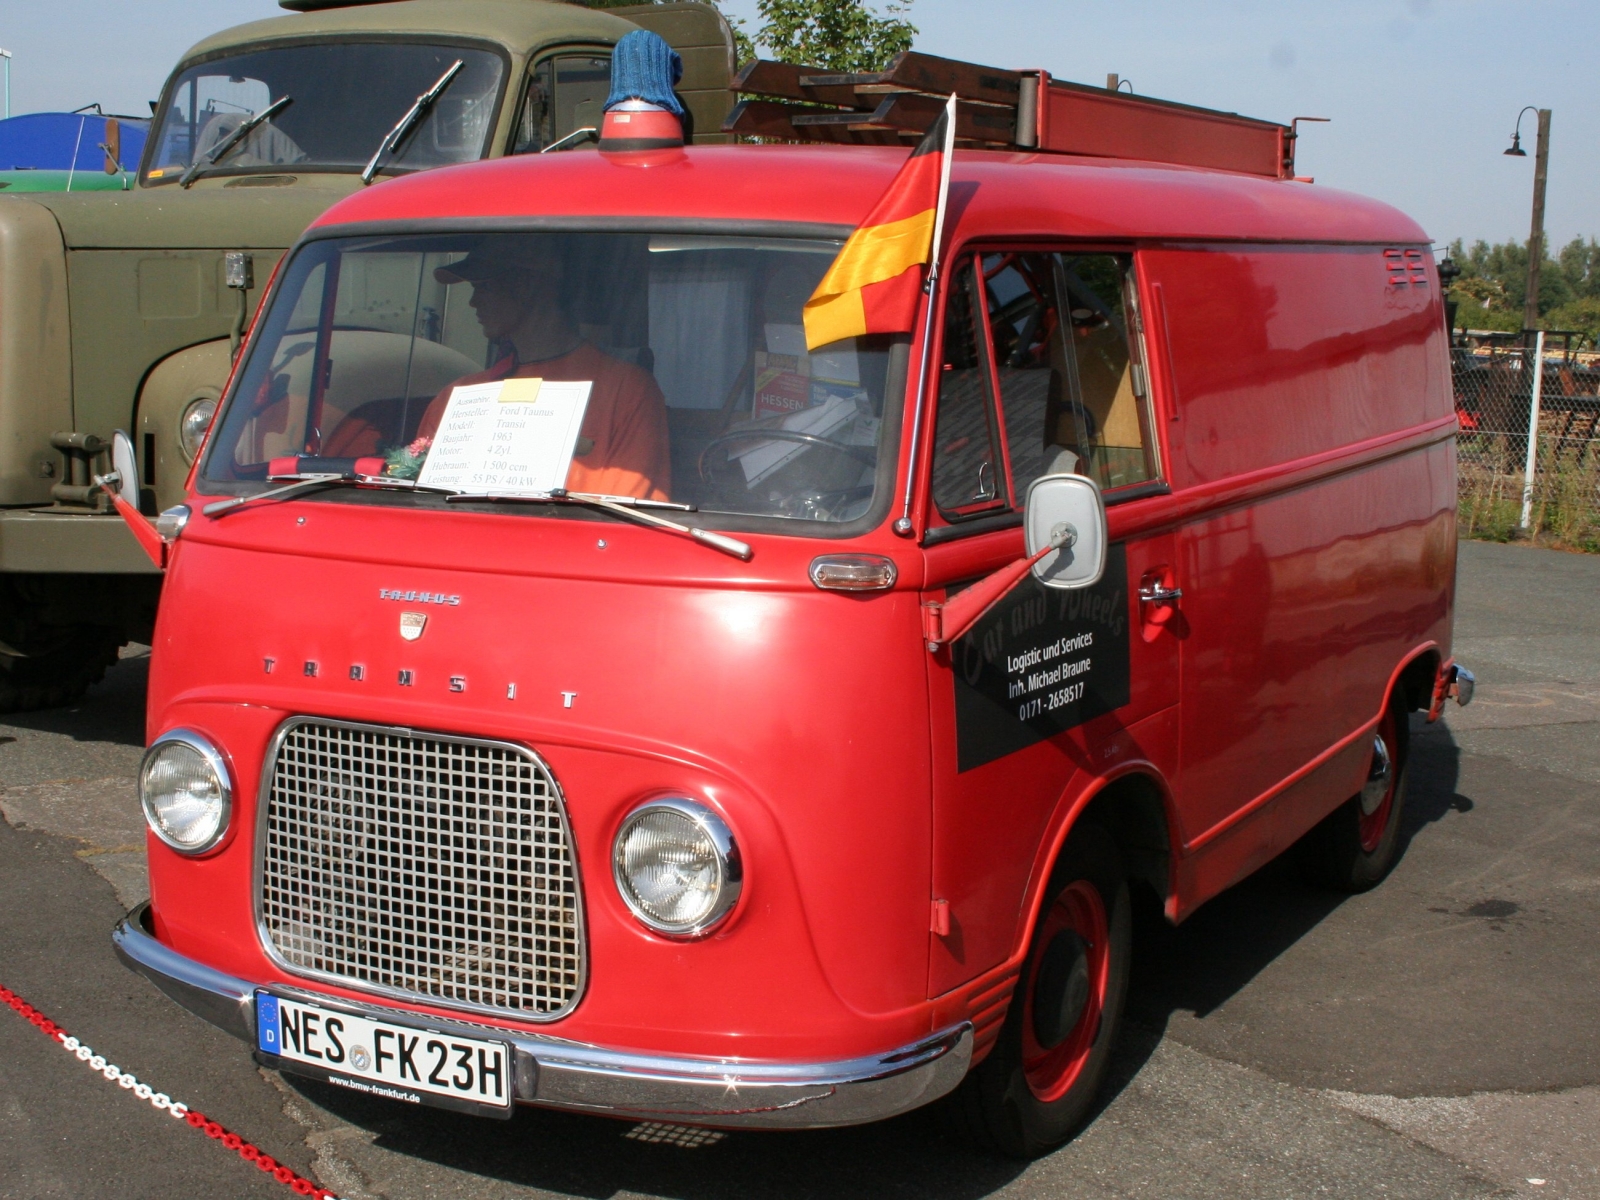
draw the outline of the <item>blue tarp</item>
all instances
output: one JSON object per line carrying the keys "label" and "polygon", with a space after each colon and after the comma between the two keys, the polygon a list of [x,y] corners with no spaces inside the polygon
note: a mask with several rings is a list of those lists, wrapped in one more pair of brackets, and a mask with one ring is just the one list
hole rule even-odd
{"label": "blue tarp", "polygon": [[[76,148],[75,169],[79,171],[101,171],[105,160],[99,145],[105,141],[106,117],[92,113],[51,113],[27,114],[0,121],[0,171],[17,169],[64,170],[74,169],[74,152]],[[141,156],[149,124],[148,120],[117,117],[121,142],[121,164],[129,171],[135,170]]]}

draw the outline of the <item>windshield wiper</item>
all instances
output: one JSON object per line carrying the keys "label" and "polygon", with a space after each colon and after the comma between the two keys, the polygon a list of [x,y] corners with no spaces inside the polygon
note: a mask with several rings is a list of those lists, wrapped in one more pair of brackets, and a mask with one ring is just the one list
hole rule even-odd
{"label": "windshield wiper", "polygon": [[268,476],[270,481],[290,481],[284,486],[246,496],[236,496],[203,506],[202,513],[208,516],[221,516],[251,502],[285,498],[331,486],[358,486],[392,490],[439,492],[453,498],[456,494],[453,490],[418,486],[413,481],[347,473],[303,473]]}
{"label": "windshield wiper", "polygon": [[293,102],[291,96],[285,95],[261,111],[242,122],[226,137],[214,147],[202,158],[196,160],[179,179],[180,186],[187,189],[201,173],[212,166],[229,153],[257,128],[287,107]]}
{"label": "windshield wiper", "polygon": [[699,511],[693,505],[633,497],[586,493],[558,490],[542,494],[497,494],[475,495],[457,493],[447,496],[447,502],[532,503],[574,504],[596,507],[645,524],[675,532],[745,561],[753,558],[753,549],[746,543],[719,533],[689,526],[654,514],[647,509],[667,509],[691,513]]}
{"label": "windshield wiper", "polygon": [[360,175],[363,184],[370,184],[386,151],[393,153],[447,88],[464,65],[464,60],[457,59],[431,87],[417,97],[412,106],[381,142]]}

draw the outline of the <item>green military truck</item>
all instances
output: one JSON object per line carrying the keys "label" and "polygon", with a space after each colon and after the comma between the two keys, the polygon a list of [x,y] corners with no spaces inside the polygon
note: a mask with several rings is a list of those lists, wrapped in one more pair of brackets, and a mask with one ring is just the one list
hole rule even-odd
{"label": "green military truck", "polygon": [[322,211],[369,180],[474,159],[593,145],[581,131],[599,125],[613,44],[638,26],[660,33],[685,59],[680,91],[699,141],[716,141],[732,102],[733,40],[725,20],[707,3],[671,3],[599,9],[543,0],[279,0],[294,14],[242,25],[205,39],[185,54],[163,88],[134,187],[124,193],[0,195],[0,712],[68,703],[99,678],[125,643],[150,637],[161,579],[92,480],[107,469],[112,431],[126,428],[136,444],[142,510],[151,515],[176,502],[230,369],[244,326],[281,255]]}

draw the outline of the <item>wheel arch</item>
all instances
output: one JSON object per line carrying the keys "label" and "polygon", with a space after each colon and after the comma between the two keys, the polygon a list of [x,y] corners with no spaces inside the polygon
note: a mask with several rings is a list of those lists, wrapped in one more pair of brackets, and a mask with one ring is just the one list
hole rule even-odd
{"label": "wheel arch", "polygon": [[1170,918],[1176,909],[1177,885],[1173,850],[1176,840],[1174,799],[1166,778],[1155,765],[1146,761],[1128,762],[1107,775],[1097,777],[1075,794],[1065,795],[1041,848],[1041,854],[1030,882],[1012,956],[1014,963],[1022,960],[1062,851],[1075,829],[1085,820],[1096,821],[1112,836],[1123,856],[1130,882],[1146,886]]}
{"label": "wheel arch", "polygon": [[1436,642],[1429,641],[1411,650],[1393,671],[1384,695],[1384,707],[1388,705],[1390,698],[1398,692],[1404,700],[1408,711],[1428,711],[1432,704],[1437,677],[1443,662],[1442,651]]}

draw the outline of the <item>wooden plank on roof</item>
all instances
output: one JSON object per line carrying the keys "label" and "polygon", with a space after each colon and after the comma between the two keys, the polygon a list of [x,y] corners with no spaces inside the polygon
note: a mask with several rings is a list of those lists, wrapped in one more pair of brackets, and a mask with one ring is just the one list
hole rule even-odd
{"label": "wooden plank on roof", "polygon": [[[837,110],[795,110],[790,119],[795,127],[841,127],[865,130],[879,128],[920,135],[930,128],[944,109],[945,100],[913,93],[897,93],[885,97],[871,113]],[[1011,144],[1015,131],[1015,110],[990,106],[964,105],[958,102],[956,137],[958,141]]]}
{"label": "wooden plank on roof", "polygon": [[850,86],[822,87],[808,87],[801,83],[801,77],[813,72],[812,68],[768,60],[754,60],[743,67],[734,78],[731,88],[736,93],[764,96],[849,107],[855,107],[857,100],[854,89]]}
{"label": "wooden plank on roof", "polygon": [[[722,127],[725,133],[787,141],[820,142],[835,144],[901,145],[901,135],[894,129],[854,129],[850,123],[864,121],[870,114],[821,109],[766,100],[746,99],[740,101]],[[803,116],[832,118],[841,117],[843,121],[819,121],[797,125],[796,119]]]}
{"label": "wooden plank on roof", "polygon": [[952,60],[908,50],[896,56],[880,82],[896,84],[919,91],[948,96],[952,92],[963,99],[1013,106],[1018,105],[1023,78],[1021,73]]}

